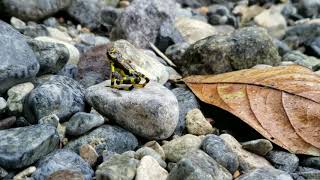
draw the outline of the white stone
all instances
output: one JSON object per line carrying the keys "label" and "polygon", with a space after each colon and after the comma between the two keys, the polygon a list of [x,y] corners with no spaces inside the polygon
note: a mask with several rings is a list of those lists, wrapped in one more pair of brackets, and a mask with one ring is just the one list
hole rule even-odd
{"label": "white stone", "polygon": [[5,112],[6,108],[7,108],[7,104],[6,100],[2,97],[0,97],[0,114]]}
{"label": "white stone", "polygon": [[68,33],[58,30],[60,29],[50,27],[46,27],[46,28],[48,32],[49,36],[55,39],[67,42],[71,42],[72,40],[72,39],[69,35]]}
{"label": "white stone", "polygon": [[204,116],[200,110],[196,108],[197,109],[193,109],[187,113],[186,118],[186,125],[187,129],[190,134],[199,135],[204,135],[213,133],[214,130],[211,124],[206,120]]}
{"label": "white stone", "polygon": [[9,89],[7,93],[8,95],[7,104],[8,102],[8,107],[9,111],[13,112],[20,113],[23,111],[23,103],[24,99],[28,93],[29,94],[34,88],[34,86],[32,83],[28,82],[27,83],[19,84],[14,86]]}
{"label": "white stone", "polygon": [[144,156],[141,160],[139,166],[138,166],[136,175],[135,180],[166,180],[167,176],[168,176],[168,172],[160,166],[156,160],[150,156]]}

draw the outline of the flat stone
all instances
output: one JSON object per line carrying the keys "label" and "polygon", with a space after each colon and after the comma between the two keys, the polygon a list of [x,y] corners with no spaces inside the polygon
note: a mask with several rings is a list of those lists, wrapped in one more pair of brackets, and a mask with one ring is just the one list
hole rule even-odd
{"label": "flat stone", "polygon": [[258,140],[254,140],[242,143],[242,148],[243,148],[249,151],[259,155],[264,156],[273,149],[273,145],[272,144],[269,140],[265,139],[256,139]]}
{"label": "flat stone", "polygon": [[39,161],[38,164],[37,170],[33,173],[32,177],[38,180],[44,180],[49,179],[50,176],[53,177],[62,176],[62,174],[69,176],[84,177],[84,180],[92,180],[92,177],[94,173],[89,164],[83,160],[80,156],[73,152],[68,150],[61,149],[53,152]]}
{"label": "flat stone", "polygon": [[232,180],[232,176],[227,170],[208,155],[202,151],[198,150],[193,152],[189,153],[177,163],[177,165],[171,170],[167,179],[168,180],[181,180],[188,179],[215,180],[213,179],[220,180]]}
{"label": "flat stone", "polygon": [[17,120],[15,116],[13,116],[3,119],[0,120],[0,130],[7,129],[11,128],[14,124],[15,126],[15,124]]}
{"label": "flat stone", "polygon": [[25,99],[26,96],[34,89],[34,85],[32,83],[28,82],[27,83],[19,84],[14,86],[9,89],[7,93],[8,95],[7,104],[8,102],[8,108],[10,112],[19,114],[23,112],[23,103]]}
{"label": "flat stone", "polygon": [[258,168],[250,171],[244,174],[237,178],[235,179],[238,180],[253,180],[257,179],[262,180],[293,180],[291,176],[285,172],[283,171],[272,168],[262,167],[263,168]]}
{"label": "flat stone", "polygon": [[239,162],[239,167],[243,172],[247,172],[250,170],[258,168],[265,167],[273,168],[273,166],[264,158],[260,156],[242,149],[242,147],[241,145],[235,138],[228,134],[223,134],[219,136],[225,141],[225,142],[228,147],[238,156]]}
{"label": "flat stone", "polygon": [[85,180],[85,178],[82,173],[77,171],[63,170],[59,170],[55,172],[48,176],[48,180]]}
{"label": "flat stone", "polygon": [[81,146],[79,152],[81,158],[82,156],[82,160],[83,159],[92,166],[95,164],[99,156],[96,151],[95,148],[88,144],[86,144]]}
{"label": "flat stone", "polygon": [[190,111],[189,111],[186,116],[186,126],[189,134],[200,135],[204,135],[213,133],[214,130],[211,124],[207,121],[202,113],[199,109],[194,109]]}
{"label": "flat stone", "polygon": [[294,154],[282,151],[277,151],[273,150],[275,151],[270,151],[266,156],[267,159],[272,163],[274,167],[283,171],[290,173],[294,172],[297,168],[299,164],[299,160],[297,156]]}
{"label": "flat stone", "polygon": [[168,175],[168,172],[160,166],[156,160],[153,157],[149,156],[144,156],[141,160],[139,165],[137,169],[135,180],[146,180],[144,179],[153,180],[166,180]]}
{"label": "flat stone", "polygon": [[98,127],[104,124],[104,118],[100,115],[92,114],[90,113],[78,112],[71,117],[67,123],[66,121],[66,134],[70,135],[77,136],[81,135],[96,127]]}
{"label": "flat stone", "polygon": [[230,173],[234,174],[236,170],[238,170],[239,165],[239,161],[237,156],[225,142],[218,136],[211,134],[213,135],[207,135],[202,142],[201,148],[211,157],[221,165],[227,169]]}
{"label": "flat stone", "polygon": [[74,140],[69,142],[64,148],[69,149],[79,154],[79,150],[82,145],[87,144],[95,145],[95,148],[98,154],[101,155],[103,150],[106,150],[118,153],[122,153],[130,150],[134,150],[138,145],[138,142],[135,136],[131,133],[117,126],[105,125],[102,126],[92,131],[86,135],[80,137]]}
{"label": "flat stone", "polygon": [[4,93],[11,87],[17,84],[27,82],[33,79],[36,75],[39,69],[39,64],[33,52],[22,35],[11,27],[11,26],[4,22],[0,20],[0,47],[2,47],[0,50],[0,55],[1,59],[0,64],[0,78],[1,82],[0,87],[0,94]]}
{"label": "flat stone", "polygon": [[114,120],[115,122],[131,132],[147,139],[165,139],[172,135],[178,121],[178,103],[176,98],[173,93],[163,86],[154,82],[150,82],[143,88],[134,89],[131,91],[126,91],[116,90],[106,86],[106,84],[98,84],[87,89],[86,98],[89,104],[100,113],[110,119]]}
{"label": "flat stone", "polygon": [[49,37],[53,37],[52,38],[67,42],[71,42],[72,40],[72,39],[67,32],[62,31],[56,28],[48,27],[46,27],[46,28],[48,32]]}
{"label": "flat stone", "polygon": [[165,153],[166,157],[166,159],[172,162],[177,162],[182,158],[188,153],[200,149],[201,143],[202,142],[201,138],[198,137],[193,135],[188,134],[183,136],[172,140],[164,144],[162,147]]}
{"label": "flat stone", "polygon": [[48,125],[35,125],[26,127],[16,128],[5,130],[0,131],[0,166],[5,168],[14,169],[22,168],[32,164],[41,158],[45,156],[57,148],[59,141],[59,136],[54,126]]}

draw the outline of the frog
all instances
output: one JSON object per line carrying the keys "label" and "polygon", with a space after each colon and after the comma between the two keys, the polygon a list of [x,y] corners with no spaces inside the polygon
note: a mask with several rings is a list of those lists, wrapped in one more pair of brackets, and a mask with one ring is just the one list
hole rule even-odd
{"label": "frog", "polygon": [[[141,73],[136,70],[135,66],[132,62],[131,60],[128,60],[124,58],[119,50],[112,46],[111,47],[109,46],[106,51],[107,59],[110,63],[111,71],[110,80],[111,78],[111,88],[121,90],[131,91],[135,88],[141,88],[145,87],[150,80],[148,77]],[[129,85],[125,87],[120,87],[119,85]],[[117,73],[122,77],[118,78]],[[144,81],[145,82],[141,83],[143,79]]]}

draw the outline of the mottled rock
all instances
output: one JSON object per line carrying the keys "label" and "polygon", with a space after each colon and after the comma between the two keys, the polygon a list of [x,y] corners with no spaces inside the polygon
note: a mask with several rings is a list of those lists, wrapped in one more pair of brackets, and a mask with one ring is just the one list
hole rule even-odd
{"label": "mottled rock", "polygon": [[113,120],[118,124],[137,135],[150,139],[165,139],[172,135],[178,121],[178,103],[176,97],[167,89],[158,83],[150,82],[143,88],[135,89],[131,91],[121,91],[109,88],[102,84],[93,86],[87,89],[86,98],[90,105],[100,113],[105,116]]}
{"label": "mottled rock", "polygon": [[13,0],[5,0],[1,1],[0,5],[3,9],[6,14],[7,12],[10,16],[14,16],[23,20],[34,20],[34,21],[42,19],[55,13],[65,8],[69,5],[71,1],[69,0],[31,0],[27,1]]}
{"label": "mottled rock", "polygon": [[0,120],[0,130],[7,129],[11,128],[14,124],[15,126],[16,121],[16,117],[14,116],[13,116],[3,119]]}
{"label": "mottled rock", "polygon": [[85,178],[82,173],[78,171],[64,170],[59,170],[57,171],[56,171],[48,176],[48,180],[85,180]]}
{"label": "mottled rock", "polygon": [[24,108],[25,112],[25,116],[30,122],[35,123],[40,119],[45,116],[51,115],[53,111],[59,117],[60,121],[64,121],[69,118],[75,113],[83,111],[85,107],[84,92],[84,88],[76,81],[70,78],[64,76],[60,76],[56,75],[58,76],[53,76],[33,90],[26,99]]}
{"label": "mottled rock", "polygon": [[264,156],[273,149],[273,145],[272,144],[269,140],[265,139],[256,139],[258,140],[254,140],[242,143],[242,148],[243,148],[249,151],[259,155]]}
{"label": "mottled rock", "polygon": [[7,102],[9,111],[13,113],[18,113],[18,114],[23,112],[23,103],[26,96],[33,90],[34,86],[32,83],[28,82],[27,83],[19,84],[12,87],[7,91],[8,97]]}
{"label": "mottled rock", "polygon": [[102,126],[94,130],[88,134],[80,137],[74,140],[69,142],[64,148],[69,149],[78,153],[79,153],[79,149],[82,145],[87,144],[89,144],[94,145],[96,150],[99,155],[101,155],[103,150],[113,151],[114,152],[118,153],[122,153],[126,151],[133,150],[138,146],[138,142],[135,136],[129,132],[117,126],[105,125]]}
{"label": "mottled rock", "polygon": [[0,131],[0,165],[1,167],[13,169],[25,167],[35,162],[39,159],[45,156],[52,151],[57,148],[59,141],[59,137],[55,127],[48,125],[35,125],[26,127],[16,128],[5,130]]}
{"label": "mottled rock", "polygon": [[0,89],[0,94],[4,93],[12,86],[20,83],[27,82],[33,78],[34,78],[37,73],[39,69],[39,64],[33,52],[26,42],[23,36],[15,30],[9,25],[2,21],[0,21],[0,55],[1,59],[0,64],[0,82],[1,80]]}
{"label": "mottled rock", "polygon": [[156,151],[161,157],[164,161],[165,159],[165,154],[163,149],[158,142],[154,141],[150,141],[148,142],[143,146],[148,147],[149,147]]}
{"label": "mottled rock", "polygon": [[63,68],[63,67],[67,62],[69,58],[69,52],[65,45],[61,44],[39,41],[31,39],[29,39],[28,42],[29,46],[31,47],[35,54],[40,65],[40,69],[38,75],[47,74],[54,74],[56,73]]}
{"label": "mottled rock", "polygon": [[67,60],[67,64],[72,64],[77,65],[79,61],[80,55],[80,53],[78,49],[73,45],[69,43],[59,40],[49,37],[44,36],[40,36],[40,37],[35,38],[35,40],[47,42],[62,44],[68,49],[69,55],[69,59]]}
{"label": "mottled rock", "polygon": [[207,154],[200,150],[196,151],[195,151],[188,154],[182,159],[178,162],[176,166],[172,169],[167,179],[168,180],[183,180],[187,179],[216,180],[232,180],[232,175],[222,166],[209,156]]}
{"label": "mottled rock", "polygon": [[179,67],[183,74],[183,75],[198,74],[214,74],[237,70],[250,68],[257,64],[262,64],[275,65],[280,63],[280,58],[271,38],[263,28],[253,27],[249,27],[245,28],[242,28],[229,35],[219,36],[212,36],[198,41],[187,49],[183,57],[184,61]]}
{"label": "mottled rock", "polygon": [[59,117],[55,114],[50,114],[50,115],[42,117],[38,122],[40,124],[49,124],[55,126],[53,127],[58,127],[59,123]]}
{"label": "mottled rock", "polygon": [[186,116],[186,126],[189,134],[200,135],[204,135],[213,133],[214,130],[211,124],[207,121],[202,113],[199,109],[194,109],[190,111],[189,111]]}
{"label": "mottled rock", "polygon": [[84,176],[84,180],[91,180],[94,173],[89,164],[83,160],[80,156],[75,153],[71,151],[62,149],[63,150],[57,150],[42,159],[38,162],[37,170],[33,173],[32,177],[38,180],[46,180],[50,176],[52,177],[55,172],[65,170],[79,173]]}
{"label": "mottled rock", "polygon": [[78,73],[78,66],[73,64],[67,64],[56,74],[59,75],[64,76],[74,79],[76,79],[76,77]]}
{"label": "mottled rock", "polygon": [[100,13],[101,20],[101,24],[106,28],[108,32],[111,32],[112,28],[116,25],[117,21],[118,18],[123,10],[122,8],[116,8],[111,6],[107,6],[102,9]]}
{"label": "mottled rock", "polygon": [[185,128],[185,118],[187,113],[191,110],[195,108],[200,108],[200,106],[194,94],[189,90],[185,88],[176,88],[171,91],[175,94],[175,95],[177,98],[179,106],[179,120],[175,130],[174,133],[178,135],[181,135]]}
{"label": "mottled rock", "polygon": [[200,149],[202,140],[200,139],[202,138],[192,135],[188,134],[183,136],[172,140],[164,144],[162,147],[165,153],[166,157],[166,159],[172,162],[177,162],[187,154],[187,153],[195,151],[199,149]]}
{"label": "mottled rock", "polygon": [[290,51],[283,56],[282,61],[289,61],[294,62],[294,63],[308,68],[312,70],[316,68],[316,67],[320,65],[320,59],[314,58],[316,57],[308,56],[304,54],[299,51]]}
{"label": "mottled rock", "polygon": [[233,152],[229,146],[227,146],[223,139],[222,140],[219,136],[213,135],[207,135],[203,141],[201,147],[203,150],[205,152],[211,157],[216,160],[219,164],[226,168],[229,172],[233,174],[238,168],[239,166],[239,161],[237,155]]}
{"label": "mottled rock", "polygon": [[101,126],[103,123],[104,125],[104,119],[102,116],[94,114],[81,112],[77,112],[79,113],[74,114],[66,124],[66,134],[70,135],[77,136],[81,135],[96,127]]}
{"label": "mottled rock", "polygon": [[132,2],[130,6],[125,9],[120,15],[118,19],[118,22],[115,28],[112,32],[111,37],[113,39],[126,39],[138,47],[145,48],[149,47],[148,42],[155,43],[156,39],[158,35],[161,24],[166,21],[173,22],[176,14],[176,6],[174,0],[167,0],[165,4],[160,0],[155,0],[151,1],[147,0],[136,0]]}
{"label": "mottled rock", "polygon": [[139,149],[135,152],[135,158],[139,160],[140,160],[144,157],[146,156],[150,156],[155,160],[156,160],[159,165],[164,168],[166,168],[166,164],[164,160],[162,160],[161,155],[156,152],[156,151],[149,147],[143,147]]}
{"label": "mottled rock", "polygon": [[293,180],[291,176],[285,172],[272,168],[265,168],[261,167],[263,168],[258,168],[250,171],[244,174],[237,178],[235,179],[238,180],[253,180],[257,179],[262,180]]}
{"label": "mottled rock", "polygon": [[0,178],[5,178],[8,174],[8,172],[4,169],[1,167],[0,168]]}
{"label": "mottled rock", "polygon": [[106,161],[99,165],[96,171],[96,179],[98,180],[102,180],[106,179],[111,180],[116,180],[120,179],[125,180],[131,180],[135,177],[136,173],[136,170],[139,164],[139,161],[128,155],[124,154],[120,155],[114,155]]}
{"label": "mottled rock", "polygon": [[242,149],[241,145],[235,138],[228,134],[223,134],[219,136],[225,141],[225,142],[228,147],[238,156],[239,162],[239,167],[243,172],[247,172],[250,170],[258,168],[265,167],[273,168],[273,166],[264,158],[255,154]]}
{"label": "mottled rock", "polygon": [[296,5],[298,9],[298,13],[304,16],[304,17],[308,17],[311,18],[318,17],[319,15],[320,6],[320,2],[317,0],[302,0],[297,2],[299,3]]}
{"label": "mottled rock", "polygon": [[165,52],[165,55],[171,60],[176,64],[174,65],[179,65],[183,63],[182,61],[183,61],[182,57],[183,55],[190,45],[187,43],[179,43],[172,45],[167,48]]}
{"label": "mottled rock", "polygon": [[95,150],[92,146],[88,144],[85,144],[81,146],[79,152],[80,157],[85,160],[89,165],[90,163],[90,166],[93,166],[96,162],[99,156]]}
{"label": "mottled rock", "polygon": [[136,173],[135,180],[147,180],[145,179],[152,180],[166,180],[168,173],[165,169],[163,169],[153,157],[149,156],[144,156],[141,160]]}
{"label": "mottled rock", "polygon": [[266,156],[267,159],[272,163],[274,167],[283,171],[290,173],[294,172],[297,168],[299,164],[299,160],[297,156],[294,154],[282,151],[277,151],[273,150],[275,151],[270,151]]}

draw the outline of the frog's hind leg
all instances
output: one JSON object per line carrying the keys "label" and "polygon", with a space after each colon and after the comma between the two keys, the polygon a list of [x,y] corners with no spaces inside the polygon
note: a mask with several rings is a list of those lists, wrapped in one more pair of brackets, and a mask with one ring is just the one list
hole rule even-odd
{"label": "frog's hind leg", "polygon": [[136,74],[136,76],[138,76],[140,80],[139,82],[142,80],[140,79],[144,79],[145,80],[143,84],[140,84],[138,83],[133,86],[140,88],[145,87],[146,84],[150,82],[150,79],[143,74],[139,72],[135,72]]}
{"label": "frog's hind leg", "polygon": [[119,79],[117,79],[116,74],[116,72],[119,72],[122,77],[122,79],[126,78],[126,74],[125,73],[114,66],[114,63],[111,63],[111,88],[117,89],[120,90],[124,90],[129,91],[133,89],[134,87],[135,86],[123,87],[119,87],[118,85]]}

